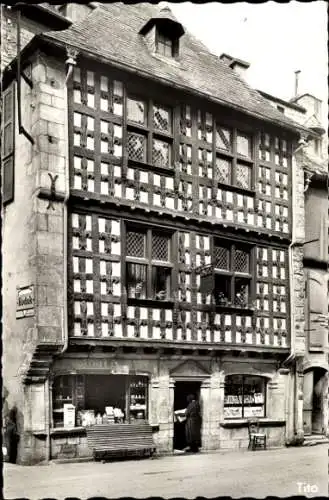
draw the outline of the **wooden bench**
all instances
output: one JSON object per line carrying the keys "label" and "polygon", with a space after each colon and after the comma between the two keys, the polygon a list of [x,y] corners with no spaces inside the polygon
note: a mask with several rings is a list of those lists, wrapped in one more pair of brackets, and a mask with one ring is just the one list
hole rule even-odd
{"label": "wooden bench", "polygon": [[152,433],[152,427],[146,423],[140,423],[138,424],[100,424],[87,427],[87,442],[89,447],[92,451],[95,460],[114,458],[118,457],[139,456],[149,457],[153,455],[156,450],[153,440]]}

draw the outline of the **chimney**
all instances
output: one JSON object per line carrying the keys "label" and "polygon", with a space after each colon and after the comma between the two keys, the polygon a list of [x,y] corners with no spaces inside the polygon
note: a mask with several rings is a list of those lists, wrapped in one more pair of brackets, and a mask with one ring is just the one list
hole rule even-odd
{"label": "chimney", "polygon": [[235,71],[241,76],[243,76],[246,71],[250,66],[251,65],[247,62],[243,60],[236,58],[224,53],[222,53],[219,57],[221,61],[222,61]]}
{"label": "chimney", "polygon": [[295,73],[295,97],[299,96],[298,95],[299,78],[299,76],[301,72],[300,70],[296,70]]}

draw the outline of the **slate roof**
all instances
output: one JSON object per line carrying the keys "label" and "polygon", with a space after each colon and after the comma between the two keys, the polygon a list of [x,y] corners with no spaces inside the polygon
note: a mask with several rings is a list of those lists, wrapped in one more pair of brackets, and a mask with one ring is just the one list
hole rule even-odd
{"label": "slate roof", "polygon": [[160,10],[158,6],[146,3],[128,4],[118,3],[100,5],[83,19],[62,32],[53,32],[41,35],[42,39],[76,48],[88,56],[114,64],[120,64],[144,76],[194,93],[261,119],[275,123],[283,127],[296,130],[303,130],[302,126],[294,122],[271,106],[257,91],[253,89],[243,80],[226,64],[208,50],[206,46],[186,31],[180,40],[180,64],[171,64],[151,54],[142,35],[138,34],[140,30],[151,17],[158,15]]}

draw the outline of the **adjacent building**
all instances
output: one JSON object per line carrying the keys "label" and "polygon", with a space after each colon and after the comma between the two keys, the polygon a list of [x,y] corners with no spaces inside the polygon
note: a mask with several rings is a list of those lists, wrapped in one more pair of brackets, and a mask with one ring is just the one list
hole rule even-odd
{"label": "adjacent building", "polygon": [[[304,232],[305,165],[296,156],[305,141],[321,140],[321,132],[274,108],[266,97],[248,86],[235,69],[242,61],[214,56],[177,21],[169,9],[147,4],[71,5],[61,6],[60,18],[70,15],[73,24],[65,30],[34,35],[3,73],[3,352],[3,374],[8,406],[18,408],[20,435],[19,462],[28,463],[66,456],[90,456],[84,424],[86,416],[102,416],[108,406],[122,409],[126,423],[148,421],[159,453],[170,453],[182,444],[182,429],[174,421],[174,410],[185,408],[188,393],[197,393],[202,405],[202,446],[204,450],[246,447],[248,443],[248,417],[258,417],[271,448],[303,438],[306,415],[301,396],[309,373],[327,373],[327,339],[322,339],[321,352],[312,350],[307,332],[320,315],[312,309],[305,328],[304,266],[325,277],[326,270],[313,264],[321,258],[305,253],[307,238],[315,239],[313,224]],[[318,183],[316,174],[306,194],[311,201],[313,191],[323,204],[322,172]],[[17,100],[17,74],[23,70],[25,78],[19,79],[21,106]],[[17,21],[15,12],[5,12],[12,25]],[[67,405],[73,405],[73,421],[68,418]],[[312,384],[317,387],[318,375],[314,375]]]}

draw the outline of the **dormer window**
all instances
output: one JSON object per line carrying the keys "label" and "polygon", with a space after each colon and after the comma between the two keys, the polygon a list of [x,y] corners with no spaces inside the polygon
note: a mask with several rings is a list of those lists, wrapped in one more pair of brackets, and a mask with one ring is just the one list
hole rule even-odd
{"label": "dormer window", "polygon": [[168,7],[166,7],[159,12],[159,14],[153,17],[144,25],[140,31],[140,34],[143,35],[146,42],[150,50],[160,56],[168,58],[178,57],[179,53],[179,39],[184,33],[184,27],[176,20]]}

